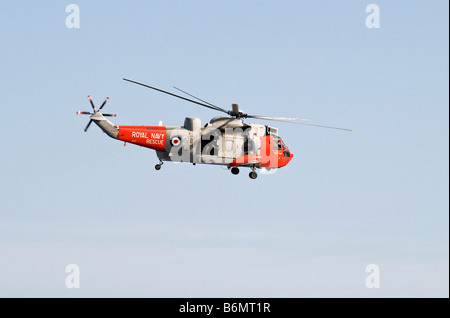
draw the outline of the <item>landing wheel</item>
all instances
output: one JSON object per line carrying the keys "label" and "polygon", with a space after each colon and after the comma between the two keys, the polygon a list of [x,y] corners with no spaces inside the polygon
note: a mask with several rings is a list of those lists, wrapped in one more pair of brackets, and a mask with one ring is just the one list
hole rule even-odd
{"label": "landing wheel", "polygon": [[249,177],[252,179],[256,179],[257,177],[257,173],[255,171],[251,171],[249,174]]}
{"label": "landing wheel", "polygon": [[240,170],[239,172],[239,168],[235,167],[234,166],[231,170],[231,172],[234,176],[235,175],[239,174]]}
{"label": "landing wheel", "polygon": [[161,168],[161,164],[156,164],[155,167],[156,170],[160,170]]}

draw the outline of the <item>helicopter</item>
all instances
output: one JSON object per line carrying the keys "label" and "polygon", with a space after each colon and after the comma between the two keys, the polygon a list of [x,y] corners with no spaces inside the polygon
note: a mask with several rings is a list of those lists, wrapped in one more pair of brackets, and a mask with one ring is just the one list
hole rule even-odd
{"label": "helicopter", "polygon": [[246,118],[292,123],[311,126],[349,131],[354,130],[343,128],[311,124],[309,119],[299,118],[261,116],[245,114],[236,104],[232,104],[232,109],[228,110],[207,102],[176,87],[175,89],[192,98],[184,97],[149,85],[125,78],[123,80],[155,90],[210,109],[221,112],[227,115],[213,118],[202,127],[200,118],[186,117],[183,126],[163,126],[161,121],[157,126],[116,125],[104,117],[116,117],[116,114],[109,114],[100,112],[109,100],[108,96],[97,110],[91,96],[87,96],[93,111],[77,111],[77,114],[89,115],[90,120],[84,129],[85,133],[93,122],[105,133],[112,138],[128,143],[155,150],[159,161],[155,166],[155,170],[160,170],[165,161],[180,162],[186,162],[194,164],[206,164],[226,166],[234,176],[240,173],[240,168],[247,167],[251,169],[249,175],[250,179],[256,179],[258,175],[255,169],[264,169],[269,170],[284,167],[291,161],[294,155],[279,136],[277,128],[261,124],[243,122]]}

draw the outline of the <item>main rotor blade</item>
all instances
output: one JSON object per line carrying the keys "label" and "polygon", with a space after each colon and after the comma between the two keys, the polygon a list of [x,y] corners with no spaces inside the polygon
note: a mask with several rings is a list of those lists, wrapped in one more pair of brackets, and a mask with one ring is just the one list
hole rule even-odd
{"label": "main rotor blade", "polygon": [[122,79],[142,86],[153,89],[160,92],[165,93],[172,96],[191,102],[211,109],[223,112],[228,114],[228,111],[218,107],[213,107],[206,104],[202,103],[183,97],[154,87],[138,82],[124,78]]}
{"label": "main rotor blade", "polygon": [[225,110],[221,108],[208,102],[201,99],[181,89],[174,86],[174,88],[182,92],[187,95],[192,97],[204,103],[216,108],[218,110],[224,111],[222,110]]}
{"label": "main rotor blade", "polygon": [[280,117],[266,116],[250,115],[245,116],[248,118],[253,118],[267,120],[277,120],[296,121],[312,121],[311,119],[305,118],[296,118]]}
{"label": "main rotor blade", "polygon": [[102,109],[109,99],[109,97],[106,97],[106,98],[103,103],[99,109],[100,111]]}
{"label": "main rotor blade", "polygon": [[263,117],[252,117],[248,116],[251,118],[255,118],[259,119],[275,121],[282,122],[290,123],[295,124],[311,126],[323,128],[335,129],[338,130],[349,131],[353,132],[355,130],[350,129],[337,127],[332,126],[316,125],[318,124],[305,123],[293,121],[278,119],[267,119]]}
{"label": "main rotor blade", "polygon": [[84,130],[86,133],[93,120],[91,119],[88,123],[85,129]]}

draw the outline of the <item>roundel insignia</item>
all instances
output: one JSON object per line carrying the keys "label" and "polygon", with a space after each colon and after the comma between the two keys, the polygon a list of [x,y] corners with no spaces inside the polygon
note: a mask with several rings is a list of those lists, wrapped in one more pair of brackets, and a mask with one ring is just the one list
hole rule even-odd
{"label": "roundel insignia", "polygon": [[175,136],[171,138],[170,141],[171,146],[175,147],[180,146],[182,142],[181,143],[181,138],[179,136]]}

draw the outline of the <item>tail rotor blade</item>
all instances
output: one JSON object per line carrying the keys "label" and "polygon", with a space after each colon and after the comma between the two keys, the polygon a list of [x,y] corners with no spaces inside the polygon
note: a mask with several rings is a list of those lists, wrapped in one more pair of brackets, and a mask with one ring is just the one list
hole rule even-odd
{"label": "tail rotor blade", "polygon": [[99,111],[102,109],[109,99],[109,97],[106,97],[106,98],[103,103],[99,109]]}
{"label": "tail rotor blade", "polygon": [[77,111],[77,114],[90,115],[94,115],[90,112],[82,111]]}
{"label": "tail rotor blade", "polygon": [[103,116],[110,117],[116,117],[116,114],[102,114]]}
{"label": "tail rotor blade", "polygon": [[88,123],[85,129],[84,130],[86,133],[88,129],[92,122],[92,118]]}
{"label": "tail rotor blade", "polygon": [[92,100],[92,98],[89,94],[88,97],[88,98],[92,107],[95,113],[95,108],[94,104]]}

